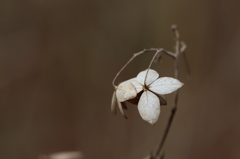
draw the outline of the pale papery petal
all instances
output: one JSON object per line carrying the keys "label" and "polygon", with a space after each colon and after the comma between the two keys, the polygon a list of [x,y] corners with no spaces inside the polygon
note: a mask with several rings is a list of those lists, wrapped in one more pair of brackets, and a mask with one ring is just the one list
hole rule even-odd
{"label": "pale papery petal", "polygon": [[162,95],[169,94],[175,91],[183,86],[183,83],[178,80],[174,78],[168,77],[162,77],[158,79],[152,83],[149,87],[150,90],[155,93],[158,94]]}
{"label": "pale papery petal", "polygon": [[120,83],[116,90],[116,95],[117,99],[121,102],[123,102],[127,100],[131,99],[137,96],[137,92],[133,84],[129,81],[125,81],[125,82]]}
{"label": "pale papery petal", "polygon": [[[155,70],[149,69],[146,80],[146,85],[149,85],[155,81],[159,76],[159,75]],[[137,76],[137,81],[143,85],[144,85],[145,78],[147,71],[147,70],[140,72]]]}
{"label": "pale papery petal", "polygon": [[111,106],[111,111],[116,114],[117,110],[116,108],[117,104],[117,101],[116,92],[115,90],[112,97]]}
{"label": "pale papery petal", "polygon": [[140,98],[138,105],[138,109],[141,116],[143,120],[147,121],[148,122],[153,125],[154,124],[156,123],[160,114],[160,105],[159,98],[153,93],[149,91],[144,91],[141,97]]}
{"label": "pale papery petal", "polygon": [[127,118],[123,110],[123,108],[122,103],[118,100],[117,99],[117,103],[120,111],[122,115],[126,118]]}
{"label": "pale papery petal", "polygon": [[137,92],[138,93],[143,90],[143,85],[137,81],[137,78],[133,78],[129,80],[127,81],[129,81],[133,84]]}

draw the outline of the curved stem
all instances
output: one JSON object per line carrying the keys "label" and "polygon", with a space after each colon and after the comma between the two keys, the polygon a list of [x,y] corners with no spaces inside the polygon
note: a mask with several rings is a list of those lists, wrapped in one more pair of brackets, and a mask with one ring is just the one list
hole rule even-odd
{"label": "curved stem", "polygon": [[130,59],[120,70],[116,75],[113,80],[112,83],[113,86],[116,87],[115,82],[115,81],[120,74],[132,60],[136,57],[135,54],[130,58]]}
{"label": "curved stem", "polygon": [[[145,49],[139,52],[134,54],[127,62],[120,70],[116,75],[113,80],[112,83],[113,87],[117,88],[116,87],[115,82],[117,78],[120,74],[127,66],[134,58],[146,52],[154,52],[155,51],[160,52],[164,50],[162,49]],[[152,59],[151,64],[153,61]]]}
{"label": "curved stem", "polygon": [[163,49],[159,49],[155,54],[152,59],[148,67],[144,81],[144,85],[146,85],[146,81],[148,73],[153,62],[156,57],[159,53],[162,53],[160,52],[164,50]]}
{"label": "curved stem", "polygon": [[120,74],[127,66],[133,59],[139,55],[144,53],[145,51],[146,53],[146,50],[142,50],[144,51],[141,51],[137,53],[134,54],[127,62],[120,70],[116,75],[113,80],[112,83],[113,86],[116,87],[115,82],[115,81]]}

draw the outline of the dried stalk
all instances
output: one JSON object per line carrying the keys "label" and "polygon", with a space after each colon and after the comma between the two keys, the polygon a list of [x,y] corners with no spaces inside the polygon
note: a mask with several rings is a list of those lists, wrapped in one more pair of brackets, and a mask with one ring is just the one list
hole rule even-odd
{"label": "dried stalk", "polygon": [[[179,43],[181,42],[179,40],[180,36],[176,25],[174,25],[173,24],[172,29],[175,34],[176,38],[175,51],[174,56],[170,56],[174,58],[174,62],[175,72],[174,72],[176,80],[177,79],[179,79],[179,68],[178,63],[179,57],[181,54],[185,55],[184,57],[186,62],[189,73],[190,73],[190,68],[187,62],[187,60],[186,56],[184,52],[187,46],[186,46],[184,42]],[[154,157],[153,155],[152,159],[156,159],[160,156],[159,155],[163,148],[164,144],[166,140],[174,118],[177,110],[178,99],[179,95],[179,91],[177,89],[177,92],[175,94],[174,105],[171,111],[170,117],[169,117],[167,126],[166,127],[164,131],[164,133],[156,151],[155,152]],[[180,45],[181,43],[181,47],[180,49]],[[160,158],[162,158],[161,156]]]}

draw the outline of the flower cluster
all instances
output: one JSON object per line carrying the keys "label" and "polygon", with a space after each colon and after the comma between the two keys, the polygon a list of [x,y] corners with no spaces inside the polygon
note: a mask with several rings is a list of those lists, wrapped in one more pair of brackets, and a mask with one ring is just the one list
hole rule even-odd
{"label": "flower cluster", "polygon": [[159,79],[159,75],[155,70],[149,69],[146,70],[141,72],[137,75],[137,77],[131,79],[123,82],[116,86],[113,96],[112,101],[112,111],[116,111],[116,106],[117,104],[122,114],[124,115],[123,108],[125,105],[123,103],[127,101],[138,105],[138,109],[141,117],[142,117],[142,119],[148,122],[152,125],[156,123],[160,114],[160,105],[165,105],[167,104],[166,99],[163,95],[169,94],[175,91],[184,85],[179,80],[169,77],[160,77]]}

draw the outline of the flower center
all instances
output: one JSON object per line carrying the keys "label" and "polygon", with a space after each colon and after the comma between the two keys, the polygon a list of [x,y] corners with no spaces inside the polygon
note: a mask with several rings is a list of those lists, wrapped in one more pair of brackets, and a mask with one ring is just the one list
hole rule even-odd
{"label": "flower center", "polygon": [[147,85],[144,85],[143,88],[144,91],[148,91],[149,89]]}

